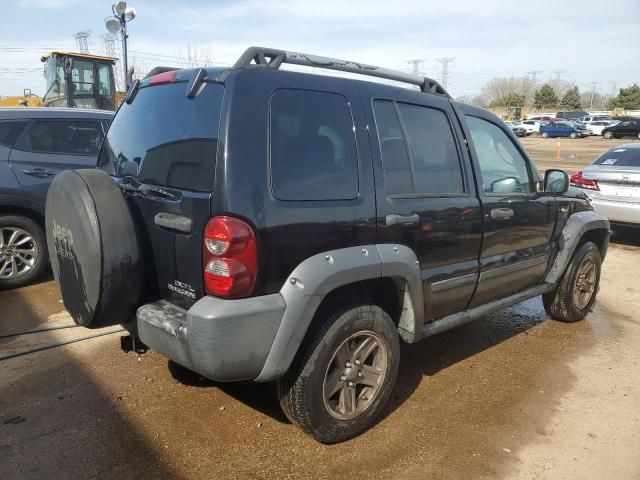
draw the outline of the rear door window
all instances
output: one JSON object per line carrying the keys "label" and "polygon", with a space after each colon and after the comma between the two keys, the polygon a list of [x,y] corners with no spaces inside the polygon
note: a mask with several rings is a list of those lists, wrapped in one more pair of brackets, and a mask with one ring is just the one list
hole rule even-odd
{"label": "rear door window", "polygon": [[116,177],[131,176],[137,178],[140,182],[188,190],[213,191],[220,119],[224,90],[222,85],[207,82],[202,90],[193,100],[186,97],[186,82],[142,87],[131,104],[124,103],[112,121],[99,157],[98,166]]}
{"label": "rear door window", "polygon": [[40,153],[50,153],[84,155],[97,155],[103,138],[103,129],[99,120],[34,120],[26,135],[26,145],[28,150]]}
{"label": "rear door window", "polygon": [[413,195],[417,194],[434,195],[465,193],[459,155],[454,136],[446,114],[438,109],[382,100],[374,101],[374,109],[382,159],[386,193],[390,195]]}
{"label": "rear door window", "polygon": [[25,121],[0,121],[0,144],[8,147],[12,147],[22,132],[27,122]]}
{"label": "rear door window", "polygon": [[281,89],[274,92],[271,99],[270,126],[270,143],[271,179],[273,196],[281,200],[346,200],[355,198],[358,193],[358,179],[357,154],[354,124],[349,104],[346,98],[339,94],[326,92],[290,89]]}

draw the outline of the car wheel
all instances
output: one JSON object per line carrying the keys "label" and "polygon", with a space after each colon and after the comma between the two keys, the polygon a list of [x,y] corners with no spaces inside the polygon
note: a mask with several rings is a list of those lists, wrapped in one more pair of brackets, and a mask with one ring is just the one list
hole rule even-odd
{"label": "car wheel", "polygon": [[609,131],[605,131],[603,134],[604,138],[608,139],[612,139],[613,137],[613,132]]}
{"label": "car wheel", "polygon": [[578,136],[576,132],[571,132],[569,136],[572,139],[578,138],[576,137]]}
{"label": "car wheel", "polygon": [[601,256],[598,248],[593,242],[586,242],[578,248],[568,266],[559,283],[554,290],[543,295],[543,302],[545,310],[553,319],[564,322],[574,322],[582,320],[591,309],[595,301],[598,290],[601,271]]}
{"label": "car wheel", "polygon": [[640,131],[637,136],[638,139],[640,139]]}
{"label": "car wheel", "polygon": [[391,395],[397,376],[399,361],[399,340],[394,323],[386,312],[376,305],[364,304],[340,309],[327,316],[303,346],[292,366],[284,377],[277,382],[278,396],[285,415],[295,424],[318,441],[324,443],[335,443],[347,440],[361,433],[374,423]]}
{"label": "car wheel", "polygon": [[23,216],[5,215],[0,217],[0,289],[17,288],[28,284],[39,278],[48,264],[48,256],[44,231],[34,220]]}
{"label": "car wheel", "polygon": [[549,137],[549,133],[548,132],[544,132],[540,135],[544,138],[548,138]]}

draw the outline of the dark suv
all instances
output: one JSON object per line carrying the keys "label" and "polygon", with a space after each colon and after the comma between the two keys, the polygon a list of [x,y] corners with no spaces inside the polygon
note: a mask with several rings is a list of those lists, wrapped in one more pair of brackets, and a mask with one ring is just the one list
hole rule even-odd
{"label": "dark suv", "polygon": [[[569,191],[566,173],[550,169],[544,179],[508,127],[491,112],[451,100],[437,83],[429,79],[352,62],[269,49],[250,48],[231,69],[166,70],[133,84],[108,133],[99,157],[100,170],[64,172],[54,181],[47,202],[47,227],[52,263],[66,306],[77,323],[93,329],[120,322],[134,336],[122,344],[141,352],[148,346],[184,366],[217,381],[275,381],[285,415],[319,441],[330,443],[349,439],[374,423],[392,392],[399,367],[399,339],[411,343],[541,294],[550,317],[567,322],[582,320],[593,305],[609,237],[609,222],[593,210],[585,194]],[[421,91],[358,80],[280,70],[283,62],[343,71],[418,85]]]}
{"label": "dark suv", "polygon": [[48,188],[55,175],[65,169],[95,167],[101,142],[113,116],[113,112],[91,110],[48,108],[1,108],[0,113],[0,289],[18,287],[29,283],[37,278],[48,265],[48,254],[45,242],[44,225],[45,202]]}

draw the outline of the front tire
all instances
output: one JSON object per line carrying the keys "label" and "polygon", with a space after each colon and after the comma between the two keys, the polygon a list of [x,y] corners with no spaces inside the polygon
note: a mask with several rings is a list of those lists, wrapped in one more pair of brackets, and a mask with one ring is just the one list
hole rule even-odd
{"label": "front tire", "polygon": [[548,132],[544,132],[541,134],[542,138],[547,138],[549,137],[549,133]]}
{"label": "front tire", "polygon": [[290,370],[277,384],[278,395],[284,414],[295,424],[318,441],[327,444],[341,442],[356,436],[370,427],[376,420],[391,395],[396,380],[399,363],[399,340],[394,323],[386,312],[376,305],[363,304],[335,309],[323,321],[303,346]]}
{"label": "front tire", "polygon": [[546,311],[554,320],[570,323],[582,320],[591,309],[595,301],[598,290],[601,271],[601,256],[598,248],[593,242],[586,242],[576,251],[559,283],[554,290],[543,295],[543,303]]}
{"label": "front tire", "polygon": [[10,215],[0,216],[0,290],[25,286],[40,277],[48,265],[48,254],[44,232],[41,226],[33,220],[24,216]]}
{"label": "front tire", "polygon": [[577,138],[577,133],[575,132],[571,132],[569,136],[570,136],[571,139],[573,139]]}

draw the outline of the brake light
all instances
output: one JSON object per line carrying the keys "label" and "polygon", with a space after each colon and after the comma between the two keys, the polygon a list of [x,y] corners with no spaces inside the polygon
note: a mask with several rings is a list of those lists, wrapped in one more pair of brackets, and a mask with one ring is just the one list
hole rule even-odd
{"label": "brake light", "polygon": [[255,235],[252,228],[245,222],[237,218],[225,216],[218,216],[212,218],[207,224],[204,231],[203,252],[203,264],[205,293],[226,298],[237,298],[249,296],[253,292],[257,271],[257,247]]}
{"label": "brake light", "polygon": [[149,78],[146,84],[150,86],[153,85],[164,84],[168,83],[172,83],[176,81],[177,74],[177,70],[172,70],[155,75]]}
{"label": "brake light", "polygon": [[584,179],[582,176],[582,172],[578,172],[570,177],[570,185],[585,189],[594,190],[599,190],[598,183],[594,180]]}

